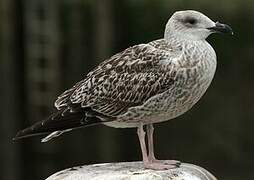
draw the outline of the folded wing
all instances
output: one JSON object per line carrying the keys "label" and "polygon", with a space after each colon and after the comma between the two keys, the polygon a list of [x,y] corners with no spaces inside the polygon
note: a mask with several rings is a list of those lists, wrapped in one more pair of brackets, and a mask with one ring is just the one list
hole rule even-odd
{"label": "folded wing", "polygon": [[[118,116],[127,112],[128,108],[140,105],[155,95],[163,92],[173,85],[175,72],[174,66],[173,62],[172,65],[169,60],[173,53],[169,51],[169,47],[164,44],[163,46],[158,46],[161,42],[154,42],[150,44],[142,44],[131,47],[113,56],[102,63],[87,75],[85,79],[77,83],[70,89],[61,94],[55,102],[55,107],[57,108],[57,112],[45,120],[37,123],[30,127],[18,133],[16,138],[20,138],[43,133],[48,134],[54,132],[61,132],[56,134],[60,134],[64,131],[87,126],[116,120]],[[167,59],[167,64],[163,63]]]}

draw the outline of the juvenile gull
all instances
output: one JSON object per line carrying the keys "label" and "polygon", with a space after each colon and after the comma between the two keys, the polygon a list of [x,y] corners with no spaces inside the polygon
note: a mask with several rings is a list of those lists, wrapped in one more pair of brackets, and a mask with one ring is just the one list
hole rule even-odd
{"label": "juvenile gull", "polygon": [[[216,56],[215,52],[206,39],[210,34],[217,32],[226,33],[232,33],[232,29],[227,25],[218,22],[214,22],[202,13],[191,10],[175,12],[168,21],[165,30],[164,38],[150,42],[146,44],[141,44],[130,47],[106,60],[89,73],[83,80],[77,83],[71,88],[59,96],[55,103],[57,111],[48,118],[29,127],[17,133],[15,140],[20,138],[42,134],[47,134],[48,136],[42,139],[42,143],[60,135],[65,132],[82,127],[98,124],[104,124],[108,126],[119,128],[128,128],[137,127],[137,132],[141,146],[143,161],[146,168],[156,169],[160,170],[173,168],[179,165],[179,162],[171,160],[165,161],[157,160],[154,155],[153,138],[153,123],[163,122],[177,117],[190,109],[203,95],[212,81],[216,68]],[[148,142],[148,151],[145,140],[145,132],[142,126],[146,126]]]}

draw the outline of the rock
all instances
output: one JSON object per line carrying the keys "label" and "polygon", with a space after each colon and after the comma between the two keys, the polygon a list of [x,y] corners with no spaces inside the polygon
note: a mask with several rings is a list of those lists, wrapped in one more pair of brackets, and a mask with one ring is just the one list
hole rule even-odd
{"label": "rock", "polygon": [[101,164],[87,165],[76,167],[70,168],[56,173],[47,178],[46,180],[217,180],[213,175],[203,168],[198,166],[186,163],[182,163],[179,168],[171,169],[169,170],[157,171],[143,168],[143,162],[123,162],[121,163],[107,163]]}

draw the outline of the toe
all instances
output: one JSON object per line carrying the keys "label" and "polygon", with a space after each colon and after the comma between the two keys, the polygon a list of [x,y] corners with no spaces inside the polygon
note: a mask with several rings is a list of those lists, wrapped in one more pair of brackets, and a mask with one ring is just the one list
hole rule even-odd
{"label": "toe", "polygon": [[173,165],[180,166],[181,162],[176,160],[165,160],[164,163],[166,164]]}
{"label": "toe", "polygon": [[175,165],[170,164],[158,163],[146,163],[145,166],[145,168],[149,169],[158,170],[165,170],[177,168],[177,166]]}

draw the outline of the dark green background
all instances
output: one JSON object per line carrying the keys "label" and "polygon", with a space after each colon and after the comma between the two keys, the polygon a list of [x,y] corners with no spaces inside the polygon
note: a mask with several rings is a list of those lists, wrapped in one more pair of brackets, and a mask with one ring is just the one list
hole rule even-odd
{"label": "dark green background", "polygon": [[104,162],[141,160],[141,154],[135,129],[115,129],[102,126],[91,127],[67,133],[53,141],[45,144],[41,143],[39,138],[34,138],[15,143],[10,140],[17,131],[45,117],[53,111],[53,103],[57,95],[84,77],[97,64],[106,58],[132,45],[146,42],[163,37],[165,24],[172,13],[178,10],[192,9],[200,11],[214,20],[229,24],[234,30],[235,36],[223,35],[213,35],[207,39],[217,52],[218,60],[217,71],[213,82],[208,91],[202,99],[191,111],[173,121],[156,125],[155,134],[156,154],[161,159],[176,159],[202,166],[210,171],[221,180],[254,180],[254,143],[253,139],[254,87],[254,0],[215,0],[211,1],[195,0],[71,0],[0,0],[0,127],[0,179],[9,180],[28,180],[43,179],[57,171],[69,167],[86,164]]}

